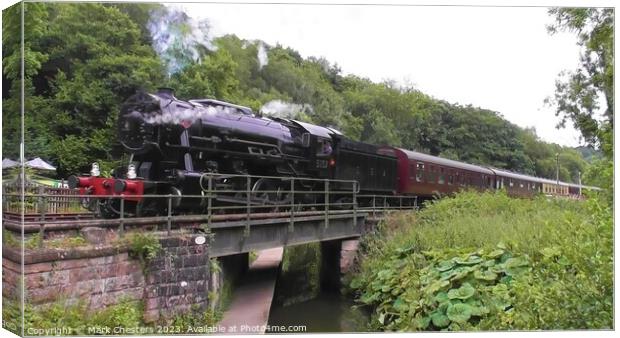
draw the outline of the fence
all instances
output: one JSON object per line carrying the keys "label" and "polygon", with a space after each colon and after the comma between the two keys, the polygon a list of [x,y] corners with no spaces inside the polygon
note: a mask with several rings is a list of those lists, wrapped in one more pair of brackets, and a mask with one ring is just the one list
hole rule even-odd
{"label": "fence", "polygon": [[[25,214],[42,214],[40,213],[55,214],[81,213],[85,211],[81,206],[81,201],[78,190],[65,188],[55,188],[28,184],[23,187],[23,206]],[[8,213],[22,213],[22,187],[18,185],[2,185],[3,199],[3,212]]]}

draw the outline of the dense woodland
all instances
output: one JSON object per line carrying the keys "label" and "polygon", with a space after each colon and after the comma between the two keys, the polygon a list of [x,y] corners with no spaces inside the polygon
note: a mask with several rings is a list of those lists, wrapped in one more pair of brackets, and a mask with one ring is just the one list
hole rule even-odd
{"label": "dense woodland", "polygon": [[[583,121],[590,133],[585,136],[590,148],[572,149],[540,141],[534,129],[523,129],[504,119],[501,113],[467,105],[451,103],[429,96],[414,88],[406,88],[391,82],[376,83],[354,75],[343,75],[338,66],[322,58],[304,58],[292,48],[268,45],[260,41],[247,41],[231,35],[208,40],[208,23],[196,24],[186,15],[160,5],[144,4],[26,3],[25,8],[25,158],[39,156],[58,166],[60,176],[83,171],[94,161],[100,161],[108,169],[121,158],[122,152],[116,141],[115,124],[119,108],[123,101],[138,90],[152,91],[161,86],[173,87],[180,99],[211,97],[251,107],[257,112],[267,103],[279,100],[282,114],[318,124],[336,127],[351,138],[372,143],[393,145],[472,163],[483,164],[532,175],[555,178],[556,153],[560,154],[560,180],[576,182],[579,171],[584,172],[592,161],[596,162],[611,152],[611,146],[605,147],[605,137],[598,134],[603,128],[579,115],[579,108],[558,112],[559,118]],[[20,117],[20,4],[3,11],[3,157],[17,158],[19,153]],[[180,35],[162,50],[152,20],[157,15],[172,18],[177,29],[167,33]],[[557,106],[570,104],[570,93],[563,97],[559,82],[558,93],[549,101]],[[554,12],[558,21],[553,29],[574,29],[561,20],[562,13]],[[204,41],[196,40],[196,28],[205,33]],[[606,133],[611,141],[611,122]]]}

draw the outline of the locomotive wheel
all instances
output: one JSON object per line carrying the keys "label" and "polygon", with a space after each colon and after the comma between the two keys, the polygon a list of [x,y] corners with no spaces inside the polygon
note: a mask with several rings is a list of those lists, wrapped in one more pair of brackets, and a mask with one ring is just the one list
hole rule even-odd
{"label": "locomotive wheel", "polygon": [[254,199],[261,200],[266,207],[275,206],[269,209],[270,212],[276,212],[280,211],[280,206],[285,205],[290,203],[291,196],[281,187],[281,181],[272,179],[261,178],[255,182],[252,188],[253,196]]}
{"label": "locomotive wheel", "polygon": [[258,200],[262,200],[264,204],[275,204],[280,198],[280,188],[278,182],[272,179],[261,178],[255,182],[252,188],[252,197]]}
{"label": "locomotive wheel", "polygon": [[115,210],[111,204],[114,201],[109,200],[105,200],[103,201],[97,201],[97,214],[99,214],[101,218],[108,219],[117,218],[119,217],[119,213]]}

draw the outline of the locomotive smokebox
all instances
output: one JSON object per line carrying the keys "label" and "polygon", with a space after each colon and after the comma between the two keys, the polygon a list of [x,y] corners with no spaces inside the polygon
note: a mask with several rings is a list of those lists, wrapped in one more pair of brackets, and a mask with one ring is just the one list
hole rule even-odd
{"label": "locomotive smokebox", "polygon": [[146,93],[139,93],[129,98],[123,105],[120,110],[118,121],[118,132],[119,140],[124,147],[133,154],[147,153],[152,147],[153,127],[145,118],[151,114],[157,114],[160,110],[159,99]]}

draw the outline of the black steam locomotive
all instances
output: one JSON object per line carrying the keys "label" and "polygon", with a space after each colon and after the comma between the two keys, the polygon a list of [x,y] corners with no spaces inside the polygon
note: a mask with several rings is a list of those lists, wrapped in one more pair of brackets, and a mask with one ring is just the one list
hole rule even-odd
{"label": "black steam locomotive", "polygon": [[[231,175],[218,175],[211,188],[226,191],[251,191],[254,197],[275,205],[292,203],[293,196],[272,192],[289,190],[290,182],[276,177],[293,177],[338,180],[356,180],[359,193],[378,194],[395,194],[397,178],[397,158],[392,154],[382,154],[377,146],[350,140],[336,130],[290,119],[258,116],[249,108],[212,99],[178,100],[170,89],[161,89],[155,94],[140,92],[128,99],[121,108],[118,120],[118,140],[131,155],[129,166],[116,169],[112,178],[99,178],[96,167],[90,176],[69,178],[70,187],[80,187],[84,193],[95,195],[124,195],[127,202],[125,212],[136,215],[156,214],[167,208],[163,201],[155,198],[143,198],[142,195],[174,195],[174,212],[202,212],[207,207],[203,198],[183,198],[190,195],[201,195],[207,189],[206,174],[215,173]],[[105,218],[119,215],[119,199],[98,199],[98,210]],[[322,181],[316,180],[297,180],[295,190],[300,192],[323,189]],[[217,194],[219,203],[246,203],[245,195]],[[321,203],[321,194],[295,194],[296,203]],[[335,202],[348,198],[336,195],[329,197]],[[239,175],[273,176],[248,179]]]}

